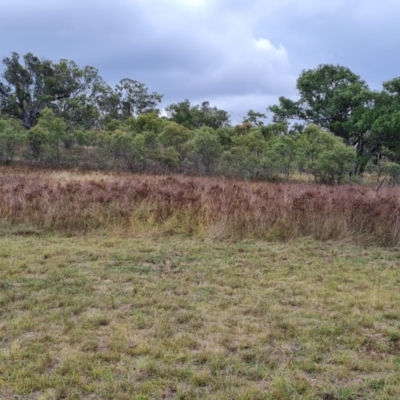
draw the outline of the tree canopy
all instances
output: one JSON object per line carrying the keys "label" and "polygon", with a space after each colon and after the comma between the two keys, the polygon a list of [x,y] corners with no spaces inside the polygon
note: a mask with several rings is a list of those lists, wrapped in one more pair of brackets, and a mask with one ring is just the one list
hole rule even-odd
{"label": "tree canopy", "polygon": [[63,59],[56,63],[49,60],[36,57],[32,53],[28,53],[21,58],[18,53],[12,53],[11,57],[4,57],[3,62],[5,67],[0,84],[0,112],[14,116],[22,121],[25,128],[29,129],[35,125],[42,110],[46,108],[52,108],[57,116],[61,116],[66,119],[71,126],[89,127],[97,125],[102,117],[106,120],[115,119],[124,119],[151,111],[155,111],[163,96],[155,92],[150,94],[145,84],[128,78],[122,79],[113,89],[103,81],[96,68],[89,66],[81,68],[73,61]]}
{"label": "tree canopy", "polygon": [[191,105],[190,101],[187,99],[182,102],[169,105],[166,109],[168,115],[171,120],[190,129],[195,129],[203,127],[210,127],[214,129],[217,129],[221,127],[228,126],[230,117],[227,111],[219,109],[216,107],[211,107],[208,101],[204,101],[201,105]]}
{"label": "tree canopy", "polygon": [[80,102],[87,106],[94,95],[98,85],[103,83],[96,69],[88,66],[82,69],[74,62],[63,59],[56,63],[46,59],[41,59],[29,53],[23,56],[23,63],[20,62],[20,56],[16,53],[12,53],[11,57],[6,57],[2,60],[6,69],[2,75],[3,81],[0,85],[0,99],[1,111],[16,117],[22,121],[25,128],[29,129],[35,124],[41,111],[48,106],[58,112],[62,112]]}
{"label": "tree canopy", "polygon": [[311,123],[323,128],[342,138],[346,144],[353,147],[357,150],[358,160],[355,173],[363,172],[368,161],[378,154],[383,145],[396,146],[399,141],[399,119],[396,114],[399,104],[400,84],[398,79],[384,83],[382,92],[372,91],[362,79],[348,68],[337,65],[320,65],[316,69],[303,71],[297,81],[299,99],[296,101],[280,96],[278,105],[274,105],[268,108],[273,114],[274,121],[287,123],[294,120],[300,121],[306,124]]}
{"label": "tree canopy", "polygon": [[188,99],[165,106],[165,115],[159,110],[164,95],[150,91],[146,84],[131,78],[124,78],[112,87],[104,81],[96,68],[90,66],[80,67],[73,61],[64,59],[56,62],[27,53],[23,56],[14,53],[3,59],[4,69],[0,77],[0,161],[9,163],[16,159],[32,162],[78,165],[107,169],[127,169],[135,172],[178,173],[205,175],[218,175],[248,179],[288,180],[296,171],[306,173],[318,183],[339,183],[361,175],[365,170],[377,171],[378,177],[385,171],[391,176],[391,182],[399,182],[400,158],[400,77],[384,82],[381,90],[371,90],[363,79],[346,67],[338,65],[320,65],[313,69],[302,71],[297,80],[298,99],[279,97],[279,103],[266,108],[272,115],[272,123],[267,123],[268,113],[249,110],[238,125],[232,125],[229,112],[212,105],[207,101],[195,105]]}

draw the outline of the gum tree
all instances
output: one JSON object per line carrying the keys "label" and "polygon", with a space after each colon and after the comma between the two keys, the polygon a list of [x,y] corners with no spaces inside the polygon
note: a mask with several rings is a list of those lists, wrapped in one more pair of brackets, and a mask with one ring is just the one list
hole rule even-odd
{"label": "gum tree", "polygon": [[360,165],[355,172],[362,172],[365,165],[363,158],[369,151],[367,142],[370,126],[366,124],[360,126],[359,122],[364,114],[374,107],[374,94],[369,88],[364,80],[347,68],[339,65],[321,65],[315,69],[302,71],[297,81],[297,88],[300,98],[296,101],[281,96],[278,104],[268,108],[274,115],[274,122],[286,122],[296,120],[322,127],[343,139],[346,144],[356,148]]}
{"label": "gum tree", "polygon": [[3,63],[5,68],[0,85],[0,111],[21,120],[26,129],[30,129],[37,121],[41,111],[51,107],[56,114],[65,114],[71,118],[85,119],[84,114],[88,112],[98,86],[102,81],[95,68],[87,66],[82,69],[73,61],[62,59],[57,63],[37,57],[30,53],[25,54],[21,60],[19,54],[14,52],[11,56],[3,58]]}

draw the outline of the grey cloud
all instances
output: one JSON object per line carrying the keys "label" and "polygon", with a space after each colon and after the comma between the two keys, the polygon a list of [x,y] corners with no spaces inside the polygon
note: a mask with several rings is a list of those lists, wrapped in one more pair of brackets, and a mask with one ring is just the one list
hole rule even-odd
{"label": "grey cloud", "polygon": [[146,83],[151,90],[165,94],[164,105],[188,98],[194,102],[206,100],[242,116],[251,108],[261,111],[276,101],[279,95],[295,96],[295,79],[303,68],[315,68],[320,63],[338,63],[348,66],[376,87],[384,80],[397,76],[400,54],[397,50],[400,38],[397,22],[400,11],[400,4],[392,0],[355,0],[351,2],[343,0],[333,0],[329,3],[318,0],[249,0],[245,2],[241,0],[116,0],[112,2],[104,0],[71,0],[63,2],[17,0],[3,4],[0,16],[0,54],[5,57],[15,50],[21,54],[29,52],[55,60],[62,58],[74,59],[80,65],[92,65],[98,68],[104,79],[112,85],[126,76]]}
{"label": "grey cloud", "polygon": [[22,54],[28,51],[52,59],[67,58],[75,60],[81,65],[89,64],[97,67],[108,82],[113,83],[126,76],[145,82],[149,88],[165,94],[165,103],[179,101],[185,98],[208,100],[229,96],[247,96],[251,94],[288,92],[287,78],[293,80],[289,73],[289,63],[285,50],[270,45],[268,49],[258,48],[245,19],[240,18],[233,12],[221,5],[192,6],[175,0],[167,6],[162,2],[152,0],[131,2],[117,1],[110,7],[110,2],[89,0],[83,3],[75,0],[65,3],[35,2],[35,6],[30,2],[20,0],[14,5],[7,5],[0,17],[0,34],[9,38],[0,47],[3,56],[14,50]]}
{"label": "grey cloud", "polygon": [[329,63],[345,65],[361,75],[373,88],[380,88],[382,81],[399,76],[399,67],[400,55],[397,50],[400,43],[400,27],[397,22],[400,15],[400,3],[392,0],[357,0],[353,1],[337,0],[329,3],[312,0],[301,2],[287,0],[283,6],[274,10],[271,16],[269,28],[265,28],[262,20],[258,21],[257,31],[262,31],[272,40],[283,39],[291,59],[296,65],[299,71],[305,68],[312,68],[322,63]]}

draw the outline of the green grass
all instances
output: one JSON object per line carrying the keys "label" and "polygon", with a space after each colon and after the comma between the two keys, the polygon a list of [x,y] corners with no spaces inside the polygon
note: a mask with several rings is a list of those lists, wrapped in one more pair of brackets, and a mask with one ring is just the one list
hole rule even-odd
{"label": "green grass", "polygon": [[166,237],[150,233],[139,237],[110,236],[101,234],[71,237],[43,235],[0,237],[0,399],[7,399],[302,399],[399,399],[400,394],[400,249],[365,248],[343,243],[323,243],[305,239],[287,243],[272,243],[261,241],[223,241],[174,236]]}

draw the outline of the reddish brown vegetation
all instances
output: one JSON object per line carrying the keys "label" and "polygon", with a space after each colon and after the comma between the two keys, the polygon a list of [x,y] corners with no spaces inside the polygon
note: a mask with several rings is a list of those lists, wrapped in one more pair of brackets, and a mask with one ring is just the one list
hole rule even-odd
{"label": "reddish brown vegetation", "polygon": [[36,172],[20,174],[7,170],[0,177],[0,204],[1,222],[3,229],[22,226],[63,231],[87,230],[97,228],[123,227],[127,229],[133,229],[141,224],[157,225],[161,231],[187,233],[208,232],[213,235],[288,239],[307,235],[321,239],[341,239],[350,238],[385,245],[397,245],[399,241],[399,231],[400,189],[383,188],[377,193],[375,188],[345,186],[331,187],[296,184],[248,183],[201,178],[138,176],[82,176],[76,175],[60,176]]}

